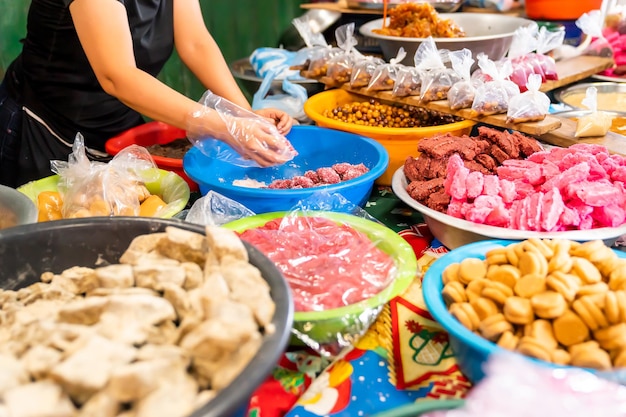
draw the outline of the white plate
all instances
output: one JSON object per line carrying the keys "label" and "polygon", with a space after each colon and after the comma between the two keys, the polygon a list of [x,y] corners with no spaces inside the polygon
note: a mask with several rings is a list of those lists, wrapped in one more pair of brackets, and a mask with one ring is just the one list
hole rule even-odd
{"label": "white plate", "polygon": [[408,184],[401,166],[394,174],[392,180],[392,190],[399,199],[422,214],[432,234],[443,244],[450,249],[458,247],[477,241],[490,239],[523,240],[533,237],[547,239],[566,239],[578,241],[585,241],[601,239],[608,245],[612,245],[618,237],[626,234],[626,224],[615,228],[607,227],[588,230],[578,230],[550,232],[525,231],[475,223],[467,220],[457,218],[434,210],[416,201],[407,193],[406,189]]}

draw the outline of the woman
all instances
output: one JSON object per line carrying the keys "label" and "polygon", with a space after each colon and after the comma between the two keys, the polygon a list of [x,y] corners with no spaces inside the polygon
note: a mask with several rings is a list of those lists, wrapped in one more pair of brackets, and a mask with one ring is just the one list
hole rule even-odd
{"label": "woman", "polygon": [[227,125],[217,113],[188,98],[162,83],[156,77],[175,47],[181,59],[207,89],[245,109],[251,109],[249,104],[233,78],[218,46],[205,26],[198,0],[32,0],[27,21],[27,33],[22,52],[8,68],[0,90],[0,183],[14,187],[50,174],[50,160],[68,159],[76,133],[82,133],[91,159],[107,158],[103,145],[107,139],[144,122],[142,115],[187,130],[194,136],[213,136],[229,144],[243,156],[265,166],[284,162],[284,150],[290,146],[284,136],[291,128],[293,121],[286,113],[273,109],[258,110],[257,114],[271,120],[276,127],[269,123],[252,123],[233,118]]}

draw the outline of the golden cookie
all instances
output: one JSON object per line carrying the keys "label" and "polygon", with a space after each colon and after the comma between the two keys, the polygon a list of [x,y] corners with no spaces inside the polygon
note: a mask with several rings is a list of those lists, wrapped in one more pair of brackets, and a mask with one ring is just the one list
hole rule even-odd
{"label": "golden cookie", "polygon": [[622,368],[626,367],[626,349],[622,349],[618,351],[617,351],[613,359],[613,363],[616,368]]}
{"label": "golden cookie", "polygon": [[604,282],[598,282],[594,284],[583,285],[579,288],[576,294],[576,297],[579,298],[586,296],[591,295],[601,294],[603,296],[609,289],[608,285]]}
{"label": "golden cookie", "polygon": [[547,320],[539,319],[529,325],[526,335],[534,338],[538,340],[545,346],[551,349],[556,349],[558,346],[558,342],[555,337],[553,327],[551,322]]}
{"label": "golden cookie", "polygon": [[494,281],[500,282],[513,289],[517,281],[521,276],[520,270],[514,266],[509,264],[504,264],[502,265],[492,265],[488,268],[487,275],[487,279]]}
{"label": "golden cookie", "polygon": [[487,265],[499,265],[508,263],[508,259],[506,255],[506,248],[496,248],[490,250],[486,252],[485,257],[485,261]]}
{"label": "golden cookie", "polygon": [[560,365],[569,365],[571,361],[571,357],[570,353],[562,349],[556,349],[551,352],[551,359],[553,363]]}
{"label": "golden cookie", "polygon": [[608,326],[608,322],[602,311],[593,301],[589,296],[585,296],[576,300],[572,304],[573,309],[591,330],[595,331],[599,328],[603,328]]}
{"label": "golden cookie", "polygon": [[470,301],[470,303],[476,312],[478,316],[481,321],[493,315],[500,313],[500,311],[498,307],[494,301],[490,299],[482,297]]}
{"label": "golden cookie", "polygon": [[442,273],[442,281],[444,285],[449,283],[450,282],[455,281],[459,281],[459,263],[451,263],[446,267]]}
{"label": "golden cookie", "polygon": [[537,238],[530,238],[526,240],[526,250],[535,250],[539,252],[544,258],[549,259],[554,255],[554,251],[544,240]]}
{"label": "golden cookie", "polygon": [[480,319],[472,307],[469,303],[464,302],[462,303],[455,303],[450,306],[449,309],[450,314],[456,318],[457,320],[467,328],[473,331],[477,329],[480,323]]}
{"label": "golden cookie", "polygon": [[594,337],[601,347],[608,351],[619,349],[626,348],[626,323],[620,323],[594,331]]}
{"label": "golden cookie", "polygon": [[528,274],[521,277],[516,283],[514,287],[514,293],[522,297],[529,298],[537,294],[547,291],[546,278],[537,274]]}
{"label": "golden cookie", "polygon": [[497,345],[505,349],[513,351],[517,348],[520,338],[510,331],[505,331],[498,340]]}
{"label": "golden cookie", "polygon": [[626,322],[626,291],[608,291],[605,295],[604,312],[608,322],[611,324],[616,324],[622,322]]}
{"label": "golden cookie", "polygon": [[467,284],[473,280],[481,278],[485,278],[487,270],[485,262],[477,258],[466,258],[461,261],[459,268],[459,275],[461,283]]}
{"label": "golden cookie", "polygon": [[626,259],[620,259],[619,261],[611,272],[609,276],[609,285],[610,289],[615,290],[626,290]]}
{"label": "golden cookie", "polygon": [[565,273],[560,270],[555,270],[550,273],[546,279],[546,283],[547,287],[559,293],[569,302],[574,300],[580,287],[580,281],[578,277],[574,275]]}
{"label": "golden cookie", "polygon": [[597,251],[602,250],[602,248],[606,246],[602,240],[593,240],[582,243],[576,244],[578,245],[572,244],[570,251],[570,255],[578,257],[588,258]]}
{"label": "golden cookie", "polygon": [[589,339],[589,329],[583,320],[577,314],[570,310],[567,310],[563,315],[552,322],[552,328],[554,332],[554,336],[558,342],[564,346],[572,346],[583,342]]}
{"label": "golden cookie", "polygon": [[542,277],[546,277],[548,270],[548,263],[545,257],[544,257],[537,251],[526,251],[519,259],[518,268],[520,269],[522,276],[532,274],[538,275]]}
{"label": "golden cookie", "polygon": [[532,337],[528,336],[523,336],[520,340],[517,348],[518,352],[537,359],[545,361],[551,361],[551,350],[546,347],[539,341]]}
{"label": "golden cookie", "polygon": [[489,280],[482,278],[476,279],[472,281],[466,286],[465,290],[467,297],[470,302],[480,297],[483,289],[489,284]]}
{"label": "golden cookie", "polygon": [[601,349],[582,348],[584,349],[577,349],[571,356],[571,365],[581,367],[602,370],[607,370],[612,368],[611,360],[608,352]]}
{"label": "golden cookie", "polygon": [[513,290],[506,285],[499,282],[493,281],[489,281],[489,284],[482,290],[481,294],[483,297],[491,299],[499,305],[504,305],[507,298],[513,296]]}
{"label": "golden cookie", "polygon": [[465,288],[461,282],[457,281],[451,281],[445,285],[442,291],[442,296],[447,306],[455,303],[459,303],[466,302],[468,299],[466,293]]}
{"label": "golden cookie", "polygon": [[512,332],[514,327],[506,320],[503,314],[497,314],[487,318],[480,322],[479,328],[480,334],[488,340],[495,341],[499,339],[503,333],[507,331]]}
{"label": "golden cookie", "polygon": [[560,240],[555,243],[555,251],[553,256],[548,263],[548,272],[559,271],[566,273],[570,272],[573,262],[571,257],[569,254],[569,249],[570,245],[568,241]]}
{"label": "golden cookie", "polygon": [[604,245],[595,251],[590,253],[586,258],[590,261],[597,267],[604,264],[611,264],[613,260],[618,258],[617,254],[609,247]]}
{"label": "golden cookie", "polygon": [[622,258],[619,258],[615,252],[609,249],[613,257],[608,258],[604,259],[600,262],[594,264],[598,269],[602,275],[605,282],[609,282],[610,278],[610,274],[615,270],[619,268],[619,266],[623,260]]}
{"label": "golden cookie", "polygon": [[582,280],[583,284],[592,284],[597,283],[602,281],[602,276],[599,270],[588,259],[580,257],[572,257],[573,262],[571,272],[576,275]]}
{"label": "golden cookie", "polygon": [[597,341],[593,340],[589,340],[589,341],[584,342],[573,345],[568,347],[569,353],[573,356],[577,351],[581,350],[590,349],[600,349],[600,346]]}
{"label": "golden cookie", "polygon": [[547,291],[539,294],[536,294],[530,298],[531,304],[535,314],[540,318],[549,319],[553,319],[562,315],[567,309],[568,305],[562,295],[553,291]]}
{"label": "golden cookie", "polygon": [[529,324],[533,322],[534,316],[533,308],[529,299],[516,296],[506,298],[503,308],[503,314],[508,321],[514,324]]}
{"label": "golden cookie", "polygon": [[513,244],[506,247],[506,256],[509,264],[514,266],[517,267],[519,263],[519,256],[515,250],[515,246],[520,244]]}

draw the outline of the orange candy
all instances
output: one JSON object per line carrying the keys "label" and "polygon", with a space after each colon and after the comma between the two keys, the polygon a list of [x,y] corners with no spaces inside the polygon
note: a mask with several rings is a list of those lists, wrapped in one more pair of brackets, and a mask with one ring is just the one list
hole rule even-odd
{"label": "orange candy", "polygon": [[141,203],[139,211],[139,216],[150,217],[154,217],[156,213],[157,213],[163,208],[168,205],[157,195],[151,195]]}
{"label": "orange candy", "polygon": [[63,202],[59,192],[53,191],[44,191],[39,193],[37,197],[38,213],[38,221],[41,222],[54,220],[58,220],[63,218],[62,212]]}

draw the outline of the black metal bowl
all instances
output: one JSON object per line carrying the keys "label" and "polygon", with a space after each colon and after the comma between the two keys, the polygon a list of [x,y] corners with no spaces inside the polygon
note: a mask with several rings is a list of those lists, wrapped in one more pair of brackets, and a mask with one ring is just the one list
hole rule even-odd
{"label": "black metal bowl", "polygon": [[[164,231],[166,226],[173,226],[204,234],[204,227],[179,220],[136,217],[94,217],[62,220],[24,225],[0,231],[0,289],[18,289],[39,281],[42,272],[47,271],[58,273],[67,268],[74,266],[94,267],[107,262],[116,263],[133,238],[139,235]],[[276,305],[276,310],[272,321],[276,332],[264,335],[264,340],[257,354],[229,386],[220,391],[215,398],[194,412],[191,417],[229,416],[244,406],[253,392],[271,372],[287,345],[290,335],[293,318],[293,302],[287,282],[273,263],[259,251],[244,241],[251,263],[258,268],[271,289],[271,295]]]}

